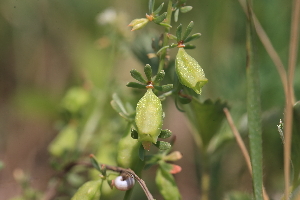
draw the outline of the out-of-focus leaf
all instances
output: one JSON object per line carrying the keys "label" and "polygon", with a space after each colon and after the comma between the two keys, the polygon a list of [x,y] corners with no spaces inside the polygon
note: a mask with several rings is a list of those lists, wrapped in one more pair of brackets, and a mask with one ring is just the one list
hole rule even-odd
{"label": "out-of-focus leaf", "polygon": [[180,200],[181,198],[180,193],[176,184],[173,176],[169,171],[171,170],[172,166],[169,164],[162,162],[159,167],[156,174],[156,178],[155,180],[160,192],[164,198],[166,200]]}
{"label": "out-of-focus leaf", "polygon": [[0,169],[1,171],[4,167],[4,164],[0,159]]}
{"label": "out-of-focus leaf", "polygon": [[63,99],[61,105],[62,107],[72,113],[75,113],[82,109],[85,104],[87,103],[90,98],[90,93],[86,90],[80,87],[72,87],[67,93]]}
{"label": "out-of-focus leaf", "polygon": [[97,169],[100,173],[101,171],[101,170],[99,166],[99,164],[95,157],[93,156],[95,155],[90,155],[91,162],[94,168]]}
{"label": "out-of-focus leaf", "polygon": [[138,151],[139,155],[138,153],[140,159],[143,161],[144,161],[145,154],[145,150],[142,144],[141,144],[139,148],[139,153]]}
{"label": "out-of-focus leaf", "polygon": [[118,148],[117,159],[118,166],[125,168],[130,168],[134,170],[134,166],[135,167],[140,164],[141,160],[139,158],[138,153],[140,145],[140,144],[137,140],[132,138],[131,135],[131,127],[129,124],[128,127],[125,132],[124,136],[119,140]]}
{"label": "out-of-focus leaf", "polygon": [[228,107],[226,102],[220,102],[222,101],[218,100],[215,102],[209,99],[202,103],[198,101],[194,100],[189,104],[186,106],[186,110],[189,118],[195,128],[200,136],[202,143],[206,148],[213,137],[219,130],[221,126],[222,122],[225,118],[225,116],[223,112],[223,107]]}
{"label": "out-of-focus leaf", "polygon": [[231,192],[225,195],[225,196],[224,200],[249,200],[253,199],[250,195],[245,193],[234,191],[232,192]]}
{"label": "out-of-focus leaf", "polygon": [[76,126],[70,124],[61,130],[54,140],[55,141],[52,141],[48,148],[49,152],[53,155],[56,156],[60,156],[65,151],[72,150],[74,149],[78,138]]}
{"label": "out-of-focus leaf", "polygon": [[153,13],[153,15],[158,15],[161,10],[162,10],[164,3],[162,3]]}
{"label": "out-of-focus leaf", "polygon": [[193,7],[191,6],[184,6],[180,8],[180,12],[185,13],[186,13],[192,10]]}
{"label": "out-of-focus leaf", "polygon": [[100,189],[102,182],[102,180],[95,180],[93,181],[89,181],[82,185],[77,191],[74,195],[71,200],[99,200],[100,196]]}
{"label": "out-of-focus leaf", "polygon": [[174,21],[177,22],[178,21],[179,13],[179,9],[176,9],[174,13]]}

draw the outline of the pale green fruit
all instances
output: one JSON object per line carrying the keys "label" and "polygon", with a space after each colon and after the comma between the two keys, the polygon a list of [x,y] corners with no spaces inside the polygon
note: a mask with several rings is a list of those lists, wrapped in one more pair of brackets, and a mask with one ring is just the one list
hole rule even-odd
{"label": "pale green fruit", "polygon": [[135,122],[137,127],[138,136],[138,140],[143,143],[144,142],[149,142],[156,143],[159,135],[160,134],[163,121],[163,114],[162,105],[160,99],[153,93],[152,89],[148,89],[144,96],[140,99],[137,105],[136,112]]}
{"label": "pale green fruit", "polygon": [[141,19],[136,19],[132,20],[130,24],[127,26],[132,26],[132,30],[131,31],[137,30],[142,28],[150,21],[146,18],[139,18]]}
{"label": "pale green fruit", "polygon": [[197,94],[201,94],[201,88],[207,83],[208,79],[206,78],[203,70],[196,60],[194,58],[187,54],[184,48],[179,48],[176,58],[175,67],[177,75],[181,83],[182,84],[194,90]]}

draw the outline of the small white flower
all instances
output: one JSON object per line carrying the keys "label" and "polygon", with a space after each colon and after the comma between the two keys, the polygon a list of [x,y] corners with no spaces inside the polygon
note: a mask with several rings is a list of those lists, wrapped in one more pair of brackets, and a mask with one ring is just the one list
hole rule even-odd
{"label": "small white flower", "polygon": [[98,14],[96,18],[97,22],[101,25],[109,24],[113,23],[116,19],[117,18],[117,14],[115,10],[111,8],[108,8],[103,11],[103,12]]}

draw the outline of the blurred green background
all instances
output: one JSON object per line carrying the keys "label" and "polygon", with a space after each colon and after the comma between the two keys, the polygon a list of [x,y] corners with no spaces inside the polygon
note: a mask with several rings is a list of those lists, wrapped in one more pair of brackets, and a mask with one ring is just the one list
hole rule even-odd
{"label": "blurred green background", "polygon": [[[112,121],[118,117],[110,107],[109,102],[113,93],[117,92],[128,98],[135,93],[124,85],[131,80],[129,70],[135,68],[141,71],[143,66],[131,51],[131,46],[139,44],[135,38],[145,35],[158,35],[164,30],[153,23],[143,29],[132,32],[127,26],[132,19],[144,17],[148,9],[146,0],[113,0],[109,1],[57,0],[0,0],[0,160],[4,163],[4,167],[0,172],[0,199],[7,199],[22,191],[13,176],[15,169],[21,169],[31,177],[30,181],[33,186],[41,191],[45,190],[49,179],[55,173],[49,164],[48,146],[58,133],[57,123],[61,118],[59,110],[61,101],[67,90],[73,86],[92,86],[100,90],[101,102],[100,111],[107,121]],[[245,28],[246,18],[237,0],[188,0],[187,4],[193,6],[193,11],[179,16],[179,22],[173,24],[173,28],[182,23],[185,27],[191,20],[195,22],[193,33],[198,32],[202,34],[201,38],[193,42],[198,48],[189,52],[200,64],[204,70],[209,81],[203,89],[201,99],[221,99],[229,104],[236,123],[247,143],[245,65],[246,60],[245,45]],[[260,73],[263,119],[264,176],[266,188],[272,198],[278,199],[283,191],[283,183],[282,144],[276,126],[283,117],[284,95],[279,76],[271,60],[259,40],[255,37],[255,62],[259,67]],[[183,159],[177,163],[183,167],[183,171],[175,177],[184,199],[196,199],[199,194],[199,186],[194,158],[197,154],[194,142],[183,113],[177,111],[172,100],[165,108],[166,117],[164,125],[178,135],[175,150],[180,150],[183,154]],[[291,7],[291,1],[281,0],[254,1],[254,11],[286,66],[287,65]],[[212,189],[219,193],[218,198],[222,198],[226,192],[237,190],[244,192],[251,192],[251,179],[242,156],[234,140],[232,138],[224,147],[219,157],[220,161],[216,174],[219,178],[218,187]],[[295,74],[295,98],[300,99],[300,71],[298,62]],[[220,134],[231,134],[225,122]],[[151,174],[145,172],[146,180],[151,181]],[[108,128],[98,130],[99,136]],[[171,56],[175,54],[176,50],[170,50]],[[157,0],[158,5],[163,1]]]}

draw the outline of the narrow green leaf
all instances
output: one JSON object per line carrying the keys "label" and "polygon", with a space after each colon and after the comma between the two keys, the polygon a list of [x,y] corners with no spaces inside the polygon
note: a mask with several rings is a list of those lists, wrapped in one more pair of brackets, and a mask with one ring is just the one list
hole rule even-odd
{"label": "narrow green leaf", "polygon": [[161,150],[167,150],[171,148],[171,144],[169,142],[161,141],[157,141],[156,145],[155,143],[154,145]]}
{"label": "narrow green leaf", "polygon": [[153,12],[154,7],[155,3],[155,0],[149,0],[149,6],[148,4],[149,9],[149,13],[152,14]]}
{"label": "narrow green leaf", "polygon": [[192,10],[193,7],[191,6],[184,6],[180,8],[180,12],[182,13],[186,13]]}
{"label": "narrow green leaf", "polygon": [[178,21],[179,13],[179,9],[176,9],[174,13],[174,21],[177,22]]}
{"label": "narrow green leaf", "polygon": [[170,24],[161,22],[161,23],[158,24],[162,26],[163,26],[167,28],[172,28],[172,26]]}
{"label": "narrow green leaf", "polygon": [[164,70],[162,70],[154,77],[153,82],[156,84],[160,83],[163,79],[165,75],[165,74]]}
{"label": "narrow green leaf", "polygon": [[164,92],[168,92],[172,90],[173,88],[173,84],[169,84],[165,85],[159,86],[154,86],[154,88],[160,91]]}
{"label": "narrow green leaf", "polygon": [[184,48],[185,49],[195,49],[197,47],[194,45],[190,44],[186,44]]}
{"label": "narrow green leaf", "polygon": [[162,9],[164,5],[164,3],[162,3],[153,13],[153,15],[158,15]]}
{"label": "narrow green leaf", "polygon": [[177,28],[176,32],[177,42],[179,42],[183,39],[181,37],[182,31],[182,24],[180,24]]}
{"label": "narrow green leaf", "polygon": [[128,87],[130,87],[140,89],[146,89],[146,85],[143,85],[139,83],[134,82],[130,82],[125,85]]}
{"label": "narrow green leaf", "polygon": [[185,41],[191,32],[194,26],[194,22],[192,20],[187,27],[183,35],[182,40]]}
{"label": "narrow green leaf", "polygon": [[154,23],[158,24],[164,21],[164,18],[165,20],[167,16],[167,12],[164,12],[164,13],[157,17],[154,17],[153,20]]}
{"label": "narrow green leaf", "polygon": [[155,180],[160,192],[165,200],[180,200],[181,198],[180,193],[176,184],[174,178],[172,174],[170,174],[168,167],[164,166],[169,164],[165,163],[164,164],[160,164],[160,166],[157,171]]}
{"label": "narrow green leaf", "polygon": [[198,38],[201,36],[201,33],[196,33],[188,37],[184,40],[185,43],[189,42]]}
{"label": "narrow green leaf", "polygon": [[150,65],[149,64],[146,64],[145,68],[144,66],[144,72],[146,76],[148,81],[151,81],[152,77],[152,69]]}
{"label": "narrow green leaf", "polygon": [[158,50],[158,52],[156,54],[158,55],[164,50],[169,48],[169,44],[168,46],[165,46]]}
{"label": "narrow green leaf", "polygon": [[94,168],[100,172],[102,171],[99,166],[99,164],[97,160],[95,159],[94,155],[90,155],[90,159],[92,164]]}
{"label": "narrow green leaf", "polygon": [[177,37],[176,36],[171,34],[167,34],[167,36],[170,38],[168,39],[177,40]]}
{"label": "narrow green leaf", "polygon": [[140,73],[141,72],[139,72],[135,69],[134,69],[130,71],[132,77],[138,81],[142,83],[147,84],[147,82],[142,76]]}
{"label": "narrow green leaf", "polygon": [[100,189],[102,182],[102,180],[97,180],[93,181],[89,181],[82,185],[74,195],[71,200],[98,200],[100,197]]}
{"label": "narrow green leaf", "polygon": [[139,158],[143,161],[144,161],[145,155],[145,150],[142,144],[141,144],[139,148],[139,153],[138,151],[139,155]]}
{"label": "narrow green leaf", "polygon": [[172,131],[171,131],[167,129],[163,130],[162,130],[159,136],[159,138],[165,139],[170,137],[172,135]]}
{"label": "narrow green leaf", "polygon": [[253,36],[253,26],[252,19],[253,18],[249,17],[247,22],[246,31],[246,50],[247,54],[246,69],[247,95],[247,106],[249,138],[251,163],[252,167],[252,172],[253,190],[255,199],[258,200],[263,199],[263,195],[262,191],[263,183],[262,157],[262,141],[261,118],[261,108],[259,74],[258,66],[254,64],[253,51],[252,34]]}
{"label": "narrow green leaf", "polygon": [[112,105],[113,109],[119,113],[121,112],[125,114],[127,114],[127,112],[123,104],[123,103],[119,97],[115,92],[112,97],[114,99],[111,102],[111,107]]}

